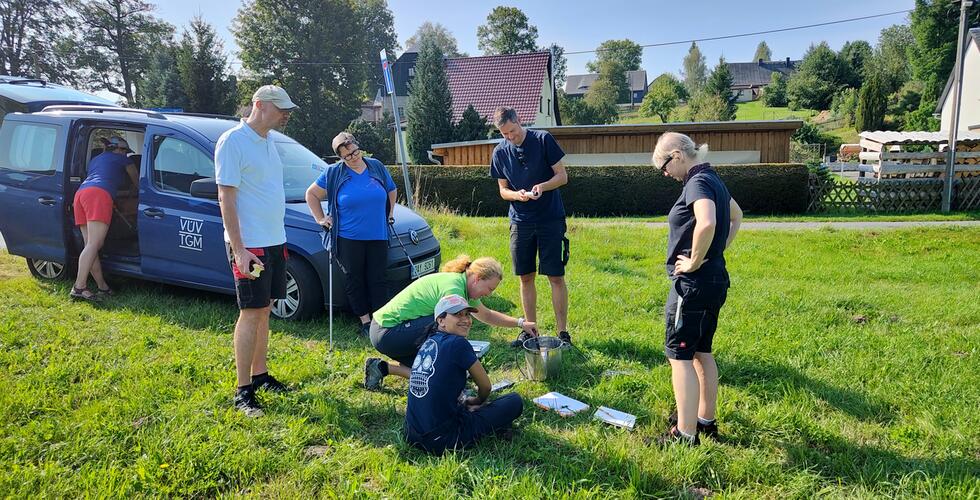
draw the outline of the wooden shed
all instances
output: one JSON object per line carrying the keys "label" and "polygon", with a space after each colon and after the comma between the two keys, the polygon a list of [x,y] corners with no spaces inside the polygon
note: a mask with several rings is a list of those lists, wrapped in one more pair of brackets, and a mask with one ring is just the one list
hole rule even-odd
{"label": "wooden shed", "polygon": [[[620,125],[562,126],[543,128],[554,136],[566,154],[565,165],[629,165],[648,164],[658,137],[665,132],[679,132],[689,135],[697,144],[708,143],[710,150],[708,160],[715,163],[788,163],[790,159],[790,137],[804,123],[800,120],[777,120],[773,121],[745,121]],[[432,144],[433,154],[441,157],[444,165],[488,165],[494,148],[502,139]]]}

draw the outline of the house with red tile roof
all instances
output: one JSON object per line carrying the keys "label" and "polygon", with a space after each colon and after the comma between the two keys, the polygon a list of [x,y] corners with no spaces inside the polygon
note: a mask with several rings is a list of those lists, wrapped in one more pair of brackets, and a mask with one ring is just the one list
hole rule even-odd
{"label": "house with red tile roof", "polygon": [[[530,53],[445,59],[445,66],[453,107],[453,123],[457,122],[467,107],[471,104],[481,116],[489,118],[499,105],[514,107],[523,125],[534,127],[547,127],[561,125],[552,71],[552,56],[548,50]],[[398,58],[392,67],[398,104],[402,111],[407,108],[410,99],[409,84],[413,77],[418,54],[411,47]],[[401,113],[402,121],[406,114]]]}

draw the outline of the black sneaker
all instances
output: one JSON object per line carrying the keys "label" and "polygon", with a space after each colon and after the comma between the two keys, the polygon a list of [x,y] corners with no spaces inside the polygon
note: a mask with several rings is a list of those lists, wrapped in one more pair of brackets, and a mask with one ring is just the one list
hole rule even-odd
{"label": "black sneaker", "polygon": [[696,433],[693,440],[682,435],[676,426],[672,426],[669,430],[657,438],[657,444],[662,447],[666,447],[674,443],[678,443],[693,447],[700,445],[700,439]]}
{"label": "black sneaker", "polygon": [[234,396],[233,403],[236,409],[243,412],[247,417],[254,418],[263,416],[264,414],[260,404],[258,403],[254,389],[248,388],[246,389],[239,389]]}
{"label": "black sneaker", "polygon": [[252,377],[252,383],[254,390],[264,390],[277,393],[285,393],[290,391],[289,387],[279,381],[274,377],[267,373],[261,375]]}
{"label": "black sneaker", "polygon": [[364,323],[361,325],[360,334],[362,337],[367,338],[369,337],[371,324],[370,322],[368,323]]}
{"label": "black sneaker", "polygon": [[364,385],[367,390],[376,391],[380,391],[382,387],[382,381],[384,377],[380,365],[382,361],[380,358],[369,358],[365,361],[364,374]]}
{"label": "black sneaker", "polygon": [[513,348],[518,348],[522,347],[525,340],[532,338],[531,334],[527,332],[522,330],[516,339],[509,344]]}
{"label": "black sneaker", "polygon": [[570,344],[572,343],[571,338],[571,337],[568,331],[562,331],[558,333],[558,338],[564,342]]}
{"label": "black sneaker", "polygon": [[[699,421],[697,422],[696,427],[698,434],[710,437],[715,440],[719,439],[717,422],[716,420],[709,424],[703,424]],[[669,415],[668,422],[670,426],[677,426],[677,413],[676,410]]]}

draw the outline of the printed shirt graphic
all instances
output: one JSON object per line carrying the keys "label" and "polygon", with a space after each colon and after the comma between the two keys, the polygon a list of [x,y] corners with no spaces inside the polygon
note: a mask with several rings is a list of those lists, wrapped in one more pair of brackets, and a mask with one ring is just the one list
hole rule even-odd
{"label": "printed shirt graphic", "polygon": [[444,425],[446,421],[468,413],[458,402],[458,397],[465,386],[467,371],[477,359],[469,342],[463,337],[441,332],[437,332],[423,343],[413,364],[409,382],[409,391],[406,415],[406,422],[416,433],[425,434]]}

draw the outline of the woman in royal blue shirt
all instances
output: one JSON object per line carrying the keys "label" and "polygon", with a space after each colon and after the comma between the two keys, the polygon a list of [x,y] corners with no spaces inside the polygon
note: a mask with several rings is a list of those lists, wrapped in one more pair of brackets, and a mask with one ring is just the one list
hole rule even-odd
{"label": "woman in royal blue shirt", "polygon": [[[376,160],[364,157],[354,136],[344,131],[332,140],[332,150],[343,160],[328,167],[308,189],[305,197],[316,223],[329,229],[334,252],[346,275],[346,290],[351,308],[362,322],[362,334],[366,336],[370,327],[370,313],[382,307],[386,301],[385,271],[387,262],[388,224],[393,222],[393,210],[397,194],[394,182],[384,165]],[[321,203],[328,199],[329,214],[324,214]]]}

